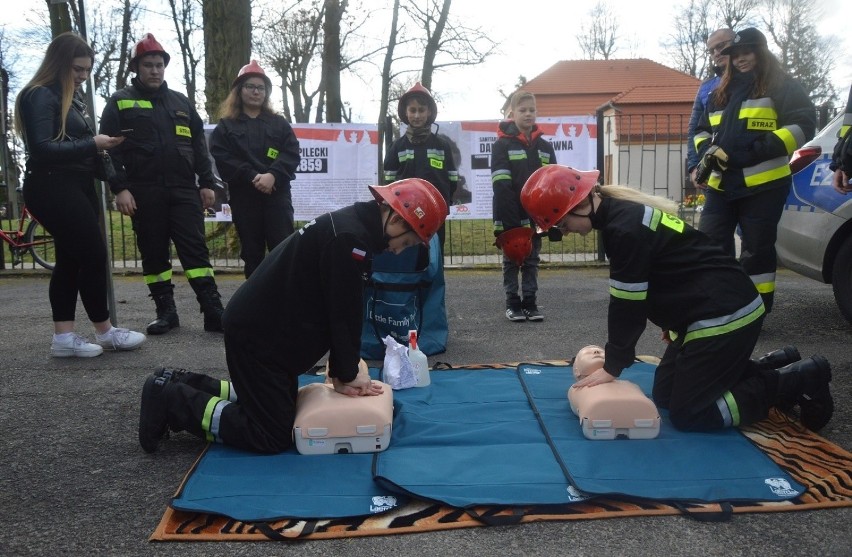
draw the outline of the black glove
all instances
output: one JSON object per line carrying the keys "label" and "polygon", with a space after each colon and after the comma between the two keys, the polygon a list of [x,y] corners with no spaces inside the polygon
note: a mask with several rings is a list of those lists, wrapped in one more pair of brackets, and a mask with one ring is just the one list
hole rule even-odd
{"label": "black glove", "polygon": [[714,170],[721,171],[727,170],[728,166],[728,156],[722,148],[716,145],[711,145],[701,159],[697,167],[695,180],[697,184],[705,184]]}

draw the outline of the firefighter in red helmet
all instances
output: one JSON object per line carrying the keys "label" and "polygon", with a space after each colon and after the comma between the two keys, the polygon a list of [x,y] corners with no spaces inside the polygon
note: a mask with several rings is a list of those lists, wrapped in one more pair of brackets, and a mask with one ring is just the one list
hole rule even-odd
{"label": "firefighter in red helmet", "polygon": [[129,68],[136,74],[129,86],[112,94],[103,111],[100,124],[100,133],[125,136],[125,142],[110,150],[117,173],[110,183],[118,211],[131,217],[141,255],[144,279],[156,308],[156,317],[147,327],[148,334],[163,334],[180,324],[173,295],[170,241],[174,245],[188,281],[195,293],[204,317],[204,331],[220,331],[223,308],[210,261],[204,233],[203,211],[215,202],[215,180],[204,134],[203,123],[196,110],[185,95],[169,89],[164,79],[164,71],[171,57],[152,34],[148,33],[131,48]]}
{"label": "firefighter in red helmet", "polygon": [[298,139],[286,119],[274,111],[269,101],[273,85],[265,72],[255,59],[239,70],[228,95],[219,107],[219,121],[210,138],[210,149],[220,176],[227,184],[233,219],[240,241],[240,255],[244,262],[244,274],[247,279],[264,258],[265,254],[294,232],[294,212],[290,186],[301,161]]}
{"label": "firefighter in red helmet", "polygon": [[224,318],[226,359],[231,383],[185,371],[159,370],[146,380],[142,393],[139,432],[140,443],[146,452],[156,451],[167,430],[185,430],[199,437],[261,453],[278,453],[291,447],[299,375],[307,372],[327,353],[329,373],[336,391],[352,396],[381,395],[381,389],[359,365],[363,316],[363,287],[371,272],[373,255],[386,250],[396,254],[413,245],[428,244],[444,222],[447,212],[446,202],[438,190],[426,180],[410,178],[384,186],[370,186],[374,200],[359,203],[317,217],[272,250],[230,299]]}
{"label": "firefighter in red helmet", "polygon": [[655,373],[652,395],[657,406],[668,410],[671,423],[680,430],[705,432],[751,424],[765,418],[773,405],[789,411],[798,406],[803,425],[815,431],[825,426],[833,415],[833,400],[829,385],[832,376],[829,362],[819,354],[799,361],[797,349],[790,354],[792,361],[777,362],[751,359],[766,312],[762,297],[738,261],[718,243],[679,219],[675,202],[628,187],[613,185],[596,186],[599,171],[581,171],[566,166],[548,165],[532,173],[519,195],[523,208],[541,230],[556,227],[564,233],[587,234],[596,229],[609,262],[608,334],[603,361],[575,384],[577,388],[595,388],[615,380],[635,359],[636,344],[650,321],[661,328],[668,345]]}

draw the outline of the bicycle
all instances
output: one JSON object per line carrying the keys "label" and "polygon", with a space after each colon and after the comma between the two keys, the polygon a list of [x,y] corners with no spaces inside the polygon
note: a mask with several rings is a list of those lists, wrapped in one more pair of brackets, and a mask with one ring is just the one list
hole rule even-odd
{"label": "bicycle", "polygon": [[49,270],[54,269],[55,254],[54,241],[52,236],[30,212],[24,204],[21,208],[17,229],[8,230],[0,229],[0,237],[9,247],[11,254],[11,262],[13,267],[22,264],[24,255],[29,253],[37,264]]}

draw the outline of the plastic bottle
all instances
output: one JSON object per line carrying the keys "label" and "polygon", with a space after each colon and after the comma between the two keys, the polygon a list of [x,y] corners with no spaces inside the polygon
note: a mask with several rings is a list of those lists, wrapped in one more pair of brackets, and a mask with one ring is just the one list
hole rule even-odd
{"label": "plastic bottle", "polygon": [[426,387],[431,383],[427,356],[418,348],[417,341],[417,330],[408,330],[409,339],[408,356],[417,379],[416,387]]}

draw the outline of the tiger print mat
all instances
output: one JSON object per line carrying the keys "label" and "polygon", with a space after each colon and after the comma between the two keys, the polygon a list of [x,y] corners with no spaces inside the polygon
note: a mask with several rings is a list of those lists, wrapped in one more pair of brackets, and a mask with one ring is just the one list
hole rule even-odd
{"label": "tiger print mat", "polygon": [[[807,430],[784,414],[773,410],[768,419],[742,430],[745,435],[798,481],[807,487],[807,491],[797,499],[780,502],[738,502],[727,504],[671,504],[655,501],[600,498],[572,504],[522,507],[479,507],[471,509],[461,509],[415,500],[404,506],[384,514],[344,519],[302,520],[286,520],[258,523],[247,523],[216,515],[178,511],[168,508],[150,539],[154,541],[248,541],[302,539],[324,539],[425,532],[492,525],[518,524],[526,522],[688,514],[698,519],[723,519],[731,513],[773,512],[820,509],[852,506],[852,453]],[[485,366],[464,366],[464,369],[514,367],[517,363]],[[565,362],[540,362],[544,364],[565,365]]]}

